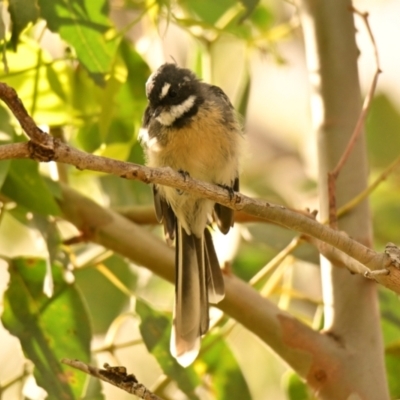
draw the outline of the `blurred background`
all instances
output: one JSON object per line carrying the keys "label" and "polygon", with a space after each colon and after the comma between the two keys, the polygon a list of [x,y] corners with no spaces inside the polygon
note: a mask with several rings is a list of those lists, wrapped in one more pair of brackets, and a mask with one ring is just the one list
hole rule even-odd
{"label": "blurred background", "polygon": [[[20,27],[14,9],[1,2],[4,25],[2,31],[4,66],[0,79],[15,88],[29,113],[44,130],[87,152],[137,163],[145,163],[137,136],[146,102],[144,86],[149,74],[166,61],[193,69],[203,80],[219,86],[226,92],[242,117],[247,143],[241,166],[241,191],[245,194],[297,209],[318,209],[316,140],[311,123],[309,89],[301,27],[295,6],[289,1],[273,0],[251,1],[222,0],[148,1],[133,0],[81,1],[68,10],[57,0],[58,10],[40,1],[38,14]],[[110,250],[78,238],[82,233],[51,210],[55,189],[39,190],[42,177],[68,185],[104,207],[110,207],[126,215],[142,206],[146,216],[152,208],[151,188],[143,184],[52,163],[41,165],[34,175],[31,164],[1,161],[1,193],[0,254],[4,260],[0,265],[0,294],[10,286],[9,260],[34,259],[45,277],[49,277],[49,263],[62,269],[64,281],[73,283],[87,313],[92,336],[92,363],[124,365],[149,387],[172,399],[313,399],[306,387],[268,347],[240,325],[212,309],[216,327],[212,335],[222,335],[225,343],[210,353],[205,352],[189,371],[190,379],[166,368],[168,354],[150,351],[139,325],[145,319],[163,321],[165,331],[169,332],[174,291],[172,285]],[[393,0],[357,0],[352,4],[361,11],[367,11],[379,53],[382,72],[366,124],[371,183],[378,178],[382,181],[370,196],[374,227],[374,247],[381,252],[388,241],[400,243],[400,162],[400,54],[398,40],[400,36],[400,2]],[[279,263],[270,262],[297,237],[295,233],[270,224],[242,221],[226,238],[214,233],[219,259],[241,278],[252,283],[266,297],[316,329],[322,325],[322,314],[318,254],[310,245],[295,242],[293,251]],[[7,399],[45,399],[45,392],[35,382],[32,363],[26,360],[19,339],[2,326],[0,334],[0,398]],[[394,372],[398,367],[400,322],[396,295],[381,289],[382,322],[387,349],[387,369]],[[359,50],[359,72],[363,95],[369,90],[376,66],[372,44],[362,19],[355,17]],[[0,139],[2,144],[25,140],[21,130],[2,104],[0,110]],[[102,388],[92,380],[85,390],[85,399],[127,399],[133,397],[108,385]],[[149,216],[143,227],[163,239],[161,230]],[[400,396],[400,383],[390,378],[392,396]],[[25,189],[29,180],[35,189],[28,196]],[[222,363],[217,357],[218,352],[230,362]],[[185,388],[184,380],[192,382],[193,387]],[[74,24],[64,24],[68,17]]]}

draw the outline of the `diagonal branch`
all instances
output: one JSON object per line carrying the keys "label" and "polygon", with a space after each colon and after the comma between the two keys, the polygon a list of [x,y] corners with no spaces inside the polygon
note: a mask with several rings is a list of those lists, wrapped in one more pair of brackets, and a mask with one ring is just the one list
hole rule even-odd
{"label": "diagonal branch", "polygon": [[[378,253],[345,235],[316,221],[314,215],[296,211],[258,199],[252,199],[236,191],[233,196],[224,189],[218,186],[183,176],[170,168],[153,168],[94,155],[76,149],[41,131],[30,117],[13,89],[0,82],[0,98],[4,100],[19,121],[31,140],[25,143],[9,144],[0,146],[0,160],[22,158],[30,158],[41,162],[55,161],[76,166],[80,170],[84,169],[112,174],[126,179],[139,180],[147,184],[159,184],[190,192],[209,199],[238,211],[246,213],[312,237],[333,246],[373,271],[377,270],[390,269],[391,274],[386,276],[377,276],[376,280],[388,288],[400,293],[400,270],[393,267],[391,259],[384,253]],[[352,272],[359,273],[361,269],[357,268]]]}

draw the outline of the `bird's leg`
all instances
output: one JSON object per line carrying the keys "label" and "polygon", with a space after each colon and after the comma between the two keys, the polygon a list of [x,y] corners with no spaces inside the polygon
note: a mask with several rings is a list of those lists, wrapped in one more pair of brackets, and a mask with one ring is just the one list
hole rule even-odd
{"label": "bird's leg", "polygon": [[[190,175],[189,172],[179,169],[177,172],[182,175],[182,176],[184,180],[185,182],[187,178],[191,176]],[[176,189],[177,193],[180,195],[184,194],[183,193],[183,191],[179,189]]]}
{"label": "bird's leg", "polygon": [[223,189],[227,190],[227,193],[228,191],[230,202],[234,197],[234,195],[235,191],[233,187],[228,185],[220,184],[217,185]]}

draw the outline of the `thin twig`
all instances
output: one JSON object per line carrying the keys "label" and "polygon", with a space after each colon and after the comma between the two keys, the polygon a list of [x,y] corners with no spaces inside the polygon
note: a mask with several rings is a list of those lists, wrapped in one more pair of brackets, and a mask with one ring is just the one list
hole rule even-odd
{"label": "thin twig", "polygon": [[364,124],[369,111],[370,107],[376,88],[379,75],[382,71],[381,71],[378,52],[376,44],[368,19],[368,13],[363,13],[352,7],[351,10],[362,18],[367,29],[374,51],[375,60],[376,64],[376,68],[372,82],[367,95],[364,100],[363,106],[354,130],[350,139],[341,157],[336,166],[332,171],[328,173],[329,212],[329,216],[330,226],[337,230],[336,194],[336,181],[342,169],[352,152],[356,142],[363,131]]}
{"label": "thin twig", "polygon": [[62,359],[61,362],[74,368],[82,371],[92,376],[109,383],[119,388],[144,400],[161,400],[163,399],[156,395],[146,388],[143,384],[139,383],[135,376],[132,374],[128,375],[125,367],[121,366],[112,367],[107,364],[104,364],[104,369],[97,368],[78,360]]}
{"label": "thin twig", "polygon": [[345,214],[354,208],[373,192],[379,185],[381,183],[400,165],[400,155],[388,166],[385,169],[367,188],[337,210],[337,216],[339,217]]}
{"label": "thin twig", "polygon": [[43,151],[53,151],[53,141],[51,137],[40,129],[37,126],[31,116],[27,112],[22,102],[13,88],[2,82],[0,82],[0,98],[4,101],[20,123],[22,127],[25,132],[35,144],[39,144]]}
{"label": "thin twig", "polygon": [[[90,154],[71,147],[57,139],[41,131],[27,114],[26,110],[17,96],[14,90],[0,82],[0,98],[5,99],[6,103],[11,105],[11,110],[24,128],[29,137],[35,138],[26,143],[11,144],[0,146],[0,159],[30,158],[39,161],[55,161],[73,165],[79,169],[84,169],[112,174],[127,179],[139,180],[147,184],[151,183],[163,185],[190,192],[235,210],[244,212],[277,224],[283,227],[314,237],[335,247],[372,270],[388,268],[390,261],[386,254],[380,254],[348,237],[316,221],[312,213],[305,215],[299,212],[261,200],[249,198],[241,193],[235,192],[233,196],[227,193],[225,189],[215,185],[188,177],[183,178],[181,174],[169,168],[153,168]],[[391,282],[385,282],[385,286],[389,286]],[[396,291],[400,292],[400,287],[396,287]]]}

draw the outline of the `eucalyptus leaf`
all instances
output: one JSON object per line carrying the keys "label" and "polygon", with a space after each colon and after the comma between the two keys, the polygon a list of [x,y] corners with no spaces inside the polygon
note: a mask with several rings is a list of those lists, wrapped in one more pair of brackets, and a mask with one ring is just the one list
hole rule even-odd
{"label": "eucalyptus leaf", "polygon": [[251,399],[251,394],[247,383],[240,367],[230,348],[220,334],[209,333],[203,340],[200,356],[201,360],[205,362],[206,370],[210,377],[214,395],[218,400],[229,400],[234,398]]}
{"label": "eucalyptus leaf", "polygon": [[94,81],[98,84],[104,85],[104,74],[110,71],[112,61],[116,51],[118,43],[118,39],[109,39],[106,34],[111,31],[111,24],[108,17],[108,0],[102,0],[95,1],[91,0],[82,0],[78,1],[70,0],[38,0],[42,18],[45,19],[50,30],[54,32],[59,33],[62,38],[74,48],[80,62],[86,67]]}
{"label": "eucalyptus leaf", "polygon": [[141,318],[141,322],[139,328],[145,344],[148,350],[155,356],[163,371],[168,377],[176,382],[181,390],[191,399],[197,400],[199,398],[195,392],[196,387],[200,384],[200,379],[192,365],[186,368],[181,367],[171,355],[169,351],[169,347],[171,324],[171,319],[164,314],[153,309],[148,304],[143,301],[138,299],[136,303],[136,311]]}
{"label": "eucalyptus leaf", "polygon": [[71,400],[80,399],[84,390],[86,378],[81,372],[65,366],[60,363],[61,358],[76,358],[88,363],[90,359],[90,347],[91,331],[86,309],[79,293],[74,286],[66,283],[63,278],[63,273],[61,269],[53,266],[53,274],[55,286],[54,296],[50,298],[44,295],[42,289],[46,269],[45,262],[39,259],[17,258],[10,261],[9,269],[10,277],[10,282],[4,297],[4,312],[2,316],[2,322],[6,329],[20,340],[25,356],[32,360],[35,367],[34,375],[38,384],[46,390],[50,399],[60,399]]}
{"label": "eucalyptus leaf", "polygon": [[311,394],[307,386],[299,377],[296,373],[292,371],[288,371],[283,378],[283,385],[287,395],[287,400],[312,400],[315,398]]}
{"label": "eucalyptus leaf", "polygon": [[19,204],[34,212],[44,215],[60,215],[60,210],[51,192],[38,172],[38,163],[30,160],[12,160],[9,171],[2,188],[2,193]]}
{"label": "eucalyptus leaf", "polygon": [[9,0],[9,11],[12,23],[12,29],[11,42],[14,50],[16,50],[20,34],[26,28],[29,23],[34,23],[38,18],[39,14],[39,10],[36,1],[16,0]]}

